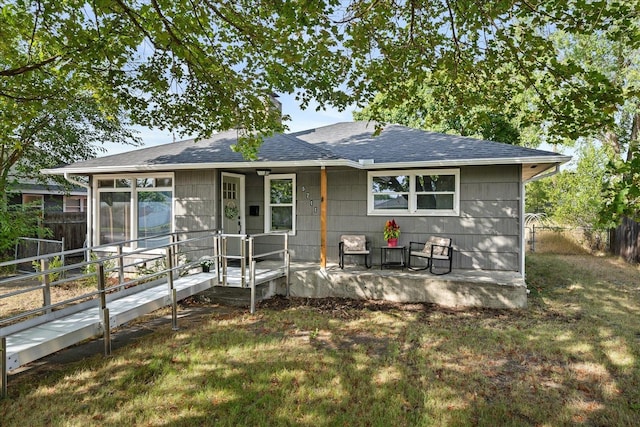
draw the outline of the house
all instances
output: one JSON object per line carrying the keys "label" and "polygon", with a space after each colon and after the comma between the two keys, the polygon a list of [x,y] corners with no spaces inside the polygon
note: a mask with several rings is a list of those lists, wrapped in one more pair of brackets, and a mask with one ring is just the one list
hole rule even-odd
{"label": "house", "polygon": [[13,182],[8,190],[9,196],[9,205],[31,205],[39,208],[46,212],[85,212],[87,203],[87,193],[86,188],[75,186],[69,190],[58,184],[53,182],[41,183],[33,179],[14,177]]}
{"label": "house", "polygon": [[[554,172],[571,158],[556,153],[457,136],[429,132],[396,125],[386,125],[378,136],[374,136],[375,124],[365,122],[347,122],[289,134],[278,134],[265,139],[256,161],[248,161],[229,147],[237,142],[237,131],[226,131],[200,141],[189,140],[135,150],[42,171],[48,174],[63,175],[73,181],[77,176],[88,177],[90,243],[94,245],[163,234],[169,231],[220,229],[227,233],[252,234],[281,230],[290,231],[289,245],[292,261],[316,261],[321,267],[338,261],[338,243],[341,234],[367,234],[375,248],[383,245],[383,225],[393,217],[401,228],[400,244],[424,240],[431,235],[452,237],[454,245],[454,269],[498,270],[524,273],[524,183]],[[374,251],[374,263],[380,263],[379,251]]]}
{"label": "house", "polygon": [[82,248],[85,243],[87,216],[87,189],[79,185],[63,186],[51,179],[39,180],[10,173],[10,183],[7,190],[9,206],[15,207],[24,206],[40,210],[40,226],[50,230],[50,234],[45,239],[35,236],[21,236],[16,249],[21,257],[25,257],[58,251],[62,248],[68,250]]}

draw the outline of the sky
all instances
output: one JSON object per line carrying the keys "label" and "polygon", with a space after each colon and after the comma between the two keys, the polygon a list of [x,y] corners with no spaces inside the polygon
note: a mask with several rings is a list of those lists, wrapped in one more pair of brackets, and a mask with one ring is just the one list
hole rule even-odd
{"label": "sky", "polygon": [[[300,109],[294,94],[289,95],[280,95],[278,99],[282,104],[282,114],[291,116],[291,120],[286,122],[290,132],[295,132],[315,128],[340,122],[353,121],[353,108],[341,112],[336,109],[329,109],[316,111],[317,104],[312,104],[305,110]],[[140,148],[169,143],[173,142],[173,135],[169,132],[140,127],[135,127],[139,132],[138,136],[142,139],[144,145]],[[132,150],[131,146],[116,144],[105,144],[107,151],[100,156],[110,155]],[[180,140],[189,139],[189,136],[179,137],[176,133],[176,140]]]}

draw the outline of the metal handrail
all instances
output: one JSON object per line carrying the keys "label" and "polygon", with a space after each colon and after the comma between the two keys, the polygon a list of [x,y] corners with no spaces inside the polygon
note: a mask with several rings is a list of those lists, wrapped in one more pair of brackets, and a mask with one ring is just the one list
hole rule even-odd
{"label": "metal handrail", "polygon": [[[251,286],[251,313],[255,312],[256,270],[256,259],[268,256],[283,254],[283,266],[265,271],[278,271],[283,269],[286,277],[288,294],[289,268],[288,233],[263,233],[255,235],[230,235],[217,232],[180,240],[178,235],[186,233],[171,233],[168,243],[151,248],[138,248],[126,252],[121,250],[125,241],[116,246],[117,253],[108,253],[114,250],[113,245],[94,247],[62,252],[66,254],[97,252],[101,252],[97,258],[53,268],[48,268],[46,260],[62,253],[31,257],[32,260],[44,259],[42,271],[0,280],[0,286],[27,278],[42,277],[42,282],[32,286],[28,284],[25,289],[14,290],[0,295],[0,300],[29,292],[43,291],[44,306],[22,312],[0,320],[0,395],[6,396],[6,337],[18,332],[79,311],[96,307],[100,310],[99,327],[104,335],[105,355],[111,352],[109,302],[120,297],[162,283],[159,279],[166,275],[171,300],[172,316],[172,327],[177,330],[177,308],[178,294],[174,284],[174,279],[177,273],[196,266],[200,260],[182,261],[182,256],[191,252],[212,252],[218,273],[221,264],[226,270],[226,260],[241,258],[242,287]],[[94,275],[97,280],[97,286],[77,296],[56,302],[51,302],[50,288],[76,280],[91,278]],[[283,249],[255,254],[255,238],[284,236]],[[159,261],[157,269],[125,281],[123,271],[134,272],[140,264]],[[226,242],[227,238],[238,238],[241,242],[241,256],[228,255],[226,251]],[[65,272],[82,269],[83,273],[70,277],[62,277]],[[58,274],[63,278],[50,281],[52,274]],[[116,279],[114,284],[109,286],[108,277]],[[16,260],[2,265],[24,262],[24,260]],[[211,285],[210,276],[201,278]],[[158,253],[158,249],[165,248],[164,256]],[[95,266],[95,271],[86,269],[87,266]],[[110,267],[109,263],[115,261],[116,266]],[[125,285],[134,285],[129,289],[125,289]],[[136,259],[140,254],[144,259]]]}
{"label": "metal handrail", "polygon": [[[82,270],[84,273],[62,278],[51,282],[47,281],[0,295],[0,300],[31,292],[40,291],[72,281],[98,276],[98,271],[87,273],[86,266],[101,265],[105,276],[118,272],[118,282],[111,286],[105,286],[103,291],[94,290],[72,298],[53,303],[46,303],[46,295],[44,305],[0,320],[0,325],[6,325],[37,314],[50,312],[59,307],[75,303],[80,300],[93,299],[102,292],[107,293],[123,289],[124,285],[136,286],[169,274],[173,275],[176,271],[188,269],[198,265],[199,261],[195,260],[179,264],[157,253],[158,248],[172,248],[172,256],[177,257],[181,245],[212,239],[212,243],[192,250],[193,251],[212,250],[219,282],[227,285],[227,259],[241,259],[241,287],[251,286],[255,289],[256,261],[261,258],[283,254],[283,266],[264,271],[271,272],[284,270],[288,283],[289,274],[288,233],[282,232],[234,235],[216,232],[209,234],[205,231],[203,236],[179,240],[175,237],[170,238],[169,243],[153,248],[141,248],[126,252],[119,251],[115,254],[103,254],[98,258],[63,266],[0,280],[0,285],[31,278],[43,278],[52,274],[63,274],[71,270]],[[129,268],[135,268],[144,263],[167,260],[162,268],[139,277],[124,281],[123,270]],[[283,249],[274,250],[260,253],[255,252],[256,238],[282,236],[284,240]],[[227,238],[236,238],[241,240],[241,255],[227,255],[226,244]],[[89,251],[96,252],[100,248],[104,249],[108,246],[102,246],[65,251],[65,255]],[[124,259],[144,254],[148,255],[153,254],[152,258],[130,261],[125,265]],[[61,253],[27,258],[31,260],[51,258]],[[104,268],[105,263],[118,260],[117,266]],[[26,261],[16,260],[0,264],[2,266]],[[180,234],[192,234],[196,232],[176,233],[166,236],[176,236]],[[119,246],[133,240],[120,242]],[[256,309],[252,300],[252,312]],[[222,266],[222,275],[219,273]],[[113,248],[113,244],[107,247]]]}
{"label": "metal handrail", "polygon": [[[79,270],[86,271],[87,266],[103,264],[110,261],[119,261],[119,265],[111,268],[103,268],[105,277],[126,268],[135,268],[144,263],[162,261],[166,261],[166,257],[153,253],[152,259],[134,260],[125,264],[124,258],[129,258],[144,254],[149,255],[150,248],[141,248],[128,252],[119,251],[117,254],[103,255],[99,258],[87,261],[83,261],[63,266],[11,277],[0,280],[0,285],[21,281],[28,279],[50,277],[51,274],[63,274],[71,270]],[[92,299],[101,292],[94,290],[75,297],[66,299],[55,303],[47,302],[46,297],[43,306],[20,313],[0,320],[0,325],[7,325],[37,314],[50,312],[58,307],[72,304],[80,300]],[[95,272],[78,274],[53,281],[46,281],[17,290],[11,291],[0,295],[0,300],[31,292],[40,291],[73,281],[84,279],[94,276],[98,276],[97,268]],[[131,278],[125,283],[122,277],[118,277],[117,284],[105,287],[104,292],[108,293],[120,289],[125,285],[138,285],[142,282],[147,282],[167,274],[169,262],[166,262],[164,266],[157,271],[154,271],[137,278]],[[215,234],[207,234],[203,236],[190,238],[183,240],[174,239],[161,247],[166,248],[171,247],[178,248],[182,245],[203,241],[214,238]],[[198,264],[198,261],[192,261],[179,265],[173,265],[172,272],[177,269],[190,268]],[[95,250],[95,248],[84,248],[80,250],[66,251],[66,253],[76,253]],[[38,257],[29,257],[46,259],[59,255],[59,253]],[[9,264],[26,262],[23,260],[17,260],[0,264],[2,266]],[[197,250],[208,250],[212,248],[212,244],[203,246]]]}
{"label": "metal handrail", "polygon": [[[128,247],[126,244],[148,240],[152,237],[146,237],[148,238],[132,239],[94,246],[62,251],[30,257],[7,261],[0,262],[0,268],[28,262],[37,261],[58,256],[67,256],[71,255],[84,254],[89,251],[97,252],[99,251],[110,252],[107,250],[117,246]],[[216,229],[209,230],[187,231],[173,232],[157,236],[153,236],[153,238],[171,238],[173,236],[201,233],[205,233],[207,238],[220,232]],[[135,249],[127,252],[127,255],[147,251],[156,250],[165,246],[167,244],[147,248],[147,247]],[[183,243],[195,240],[202,239],[197,237],[178,241],[175,243]]]}

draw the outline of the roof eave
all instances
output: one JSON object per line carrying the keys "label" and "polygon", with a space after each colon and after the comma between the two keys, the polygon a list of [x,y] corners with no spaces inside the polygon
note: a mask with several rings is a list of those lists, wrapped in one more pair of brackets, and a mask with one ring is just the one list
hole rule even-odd
{"label": "roof eave", "polygon": [[497,158],[475,159],[449,160],[424,161],[412,162],[402,162],[370,163],[358,164],[358,166],[364,169],[414,168],[419,167],[441,167],[464,166],[483,166],[490,165],[519,164],[523,165],[530,164],[547,164],[552,165],[565,163],[571,160],[571,156],[533,156],[531,157]]}
{"label": "roof eave", "polygon": [[387,169],[403,169],[435,167],[477,166],[513,164],[518,165],[547,165],[531,176],[536,176],[553,166],[562,164],[571,160],[571,156],[557,155],[559,156],[543,156],[499,158],[444,160],[408,162],[391,162],[379,163],[359,162],[343,159],[289,161],[256,161],[234,162],[194,163],[170,164],[151,164],[120,166],[96,167],[68,167],[49,169],[43,169],[40,173],[52,175],[89,175],[119,173],[146,172],[182,170],[215,169],[238,169],[262,167],[278,168],[285,167],[326,167],[337,166],[368,170]]}
{"label": "roof eave", "polygon": [[344,166],[358,168],[360,165],[356,162],[344,159],[328,160],[281,161],[257,161],[235,162],[193,163],[169,164],[155,165],[151,164],[120,166],[96,167],[83,168],[81,167],[67,167],[41,170],[41,173],[52,175],[91,175],[117,173],[150,172],[184,170],[217,169],[240,169],[262,167],[278,168],[281,167],[310,167],[333,166]]}

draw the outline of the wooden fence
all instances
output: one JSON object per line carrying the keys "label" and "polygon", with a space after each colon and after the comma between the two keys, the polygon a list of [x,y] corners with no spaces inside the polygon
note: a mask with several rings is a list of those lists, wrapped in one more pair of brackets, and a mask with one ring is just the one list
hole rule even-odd
{"label": "wooden fence", "polygon": [[46,212],[43,221],[43,226],[49,228],[52,232],[51,238],[55,240],[61,240],[64,238],[66,250],[78,249],[84,247],[87,231],[86,212]]}
{"label": "wooden fence", "polygon": [[624,258],[627,262],[634,263],[640,262],[640,223],[634,221],[628,218],[624,218],[622,224],[615,229],[611,230],[610,237],[610,246],[611,252]]}

